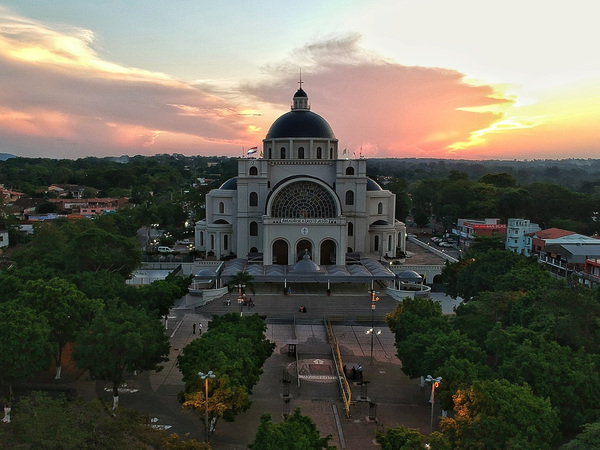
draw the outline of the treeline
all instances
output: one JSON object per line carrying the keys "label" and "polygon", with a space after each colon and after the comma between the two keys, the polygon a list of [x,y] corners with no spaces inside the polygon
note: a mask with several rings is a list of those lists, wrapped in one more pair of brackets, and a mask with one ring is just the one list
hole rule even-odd
{"label": "treeline", "polygon": [[440,422],[443,435],[432,448],[516,448],[549,449],[565,444],[563,448],[599,448],[600,392],[596,387],[600,381],[600,305],[597,291],[555,280],[534,260],[503,250],[477,244],[461,261],[446,266],[442,274],[449,293],[465,300],[456,310],[456,315],[451,317],[443,315],[439,304],[429,299],[408,299],[388,315],[387,321],[396,338],[396,344],[403,372],[412,377],[430,375],[443,378],[435,397],[444,410],[454,410]]}

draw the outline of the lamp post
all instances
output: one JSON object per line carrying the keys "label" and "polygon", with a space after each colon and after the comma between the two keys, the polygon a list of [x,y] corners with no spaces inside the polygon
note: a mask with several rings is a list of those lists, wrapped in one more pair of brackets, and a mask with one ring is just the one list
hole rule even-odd
{"label": "lamp post", "polygon": [[431,415],[430,428],[430,432],[433,432],[433,425],[434,405],[434,401],[435,389],[440,386],[439,385],[442,379],[442,377],[438,377],[434,378],[430,376],[432,375],[427,375],[426,382],[431,382],[432,384],[431,399]]}
{"label": "lamp post", "polygon": [[209,378],[215,378],[215,376],[211,370],[205,374],[202,372],[197,372],[201,379],[205,380],[205,433],[206,431],[205,437],[205,441],[208,445],[209,441],[209,425],[208,416],[209,418],[208,411],[208,384]]}
{"label": "lamp post", "polygon": [[246,286],[242,284],[239,284],[234,286],[238,288],[238,300],[240,307],[240,317],[242,317],[243,298],[242,293],[242,289],[246,287]]}
{"label": "lamp post", "polygon": [[375,301],[379,301],[379,297],[376,297],[377,292],[375,290],[371,290],[370,292],[372,296],[371,313],[371,328],[369,334],[371,334],[371,346],[370,361],[372,365],[373,363],[373,357],[374,335],[374,321]]}

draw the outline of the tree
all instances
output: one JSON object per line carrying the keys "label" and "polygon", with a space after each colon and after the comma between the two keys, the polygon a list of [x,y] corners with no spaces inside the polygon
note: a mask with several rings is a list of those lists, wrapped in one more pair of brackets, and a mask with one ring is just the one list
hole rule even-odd
{"label": "tree", "polygon": [[398,425],[393,428],[387,428],[383,431],[376,431],[376,440],[383,450],[450,450],[450,446],[441,433],[437,432],[433,432],[427,437],[421,434],[418,429],[407,428],[403,426]]}
{"label": "tree", "polygon": [[454,448],[479,448],[494,449],[507,448],[552,449],[558,436],[558,418],[548,399],[536,397],[528,385],[519,386],[512,384],[505,380],[492,380],[490,381],[476,381],[471,388],[458,391],[454,397],[454,417],[441,419],[441,429]]}
{"label": "tree", "polygon": [[10,415],[13,399],[13,391],[12,386],[15,381],[45,370],[50,366],[53,350],[48,338],[50,333],[50,329],[45,318],[39,315],[30,308],[13,301],[0,303],[0,363],[0,380],[5,406],[5,413],[4,422],[10,422]]}
{"label": "tree", "polygon": [[209,446],[195,440],[183,441],[176,434],[168,435],[162,430],[158,430],[149,426],[148,419],[136,411],[125,408],[120,408],[114,411],[107,411],[106,405],[99,400],[85,401],[80,398],[67,399],[63,396],[54,399],[43,392],[33,392],[30,396],[22,397],[15,408],[16,412],[15,417],[0,436],[0,448],[24,448],[69,449],[83,448],[93,450],[120,450],[124,448],[143,448],[181,450],[209,450]]}
{"label": "tree", "polygon": [[595,448],[600,448],[600,422],[593,423],[590,423],[583,426],[583,431],[572,440],[566,444],[560,447],[560,450],[587,450]]}
{"label": "tree", "polygon": [[241,317],[237,314],[232,313],[215,317],[209,324],[208,331],[202,334],[201,338],[194,340],[185,347],[177,359],[177,365],[182,373],[187,387],[181,396],[184,409],[194,409],[204,413],[206,405],[205,392],[205,381],[200,379],[198,372],[206,373],[211,369],[216,377],[209,382],[209,398],[208,403],[210,420],[215,422],[221,417],[229,421],[233,420],[235,415],[249,408],[251,401],[250,396],[253,386],[259,381],[263,364],[272,353],[275,345],[265,338],[266,325],[264,318],[257,315],[252,315]]}
{"label": "tree", "polygon": [[148,315],[145,311],[135,309],[121,302],[109,302],[105,309],[95,316],[89,327],[79,334],[75,348],[74,357],[79,367],[88,370],[92,378],[105,380],[112,383],[113,393],[113,409],[118,406],[119,394],[118,390],[119,386],[124,380],[124,374],[126,370],[130,372],[150,370],[160,371],[163,367],[159,365],[168,359],[169,349],[169,341],[159,320]]}
{"label": "tree", "polygon": [[262,450],[293,450],[298,449],[315,450],[319,450],[323,449],[328,450],[336,448],[328,445],[331,438],[331,434],[324,438],[320,437],[318,429],[310,417],[302,415],[298,408],[292,414],[285,418],[283,422],[273,423],[270,414],[262,414],[261,421],[255,439],[248,447],[251,449]]}
{"label": "tree", "polygon": [[73,342],[77,333],[92,320],[93,316],[102,308],[102,302],[97,300],[90,300],[72,284],[63,279],[54,278],[48,281],[41,280],[29,281],[19,296],[19,300],[33,309],[40,315],[45,317],[51,330],[50,341],[56,345],[55,361],[56,367],[56,380],[61,378],[62,353],[67,343]]}
{"label": "tree", "polygon": [[254,286],[254,282],[253,284],[254,279],[248,272],[244,271],[240,271],[233,276],[229,281],[227,285],[230,291],[237,286],[245,286],[245,288],[241,288],[241,293],[243,294],[247,288],[249,290],[254,294],[255,293]]}

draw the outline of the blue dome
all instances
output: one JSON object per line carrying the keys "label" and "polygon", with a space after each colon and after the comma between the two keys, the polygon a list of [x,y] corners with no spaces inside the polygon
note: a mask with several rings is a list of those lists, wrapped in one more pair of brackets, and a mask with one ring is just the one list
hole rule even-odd
{"label": "blue dome", "polygon": [[232,178],[223,183],[219,188],[219,189],[226,190],[237,190],[237,177],[233,177],[235,178]]}
{"label": "blue dome", "polygon": [[369,178],[367,178],[367,191],[382,191],[382,189],[377,182]]}
{"label": "blue dome", "polygon": [[317,114],[307,110],[292,110],[278,118],[271,126],[267,134],[266,139],[292,138],[309,138],[336,139],[334,134],[330,126],[326,120]]}

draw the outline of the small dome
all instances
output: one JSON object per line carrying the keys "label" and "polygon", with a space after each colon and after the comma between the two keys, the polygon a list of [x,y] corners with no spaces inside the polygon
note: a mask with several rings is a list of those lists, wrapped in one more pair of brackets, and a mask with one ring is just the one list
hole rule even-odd
{"label": "small dome", "polygon": [[389,222],[380,219],[372,223],[372,226],[382,226],[389,225]]}
{"label": "small dome", "polygon": [[292,110],[278,118],[271,126],[267,134],[266,139],[292,138],[307,138],[330,139],[336,139],[332,129],[326,120],[317,114],[307,110]]}
{"label": "small dome", "polygon": [[202,269],[204,270],[200,270],[195,276],[197,278],[208,279],[216,277],[217,275],[215,271],[208,269]]}
{"label": "small dome", "polygon": [[223,183],[219,188],[219,189],[226,190],[237,190],[237,177],[233,177],[235,178],[232,178]]}
{"label": "small dome", "polygon": [[308,98],[308,97],[305,91],[301,88],[295,93],[294,98]]}
{"label": "small dome", "polygon": [[213,224],[225,224],[229,225],[229,222],[223,219],[218,219],[214,221]]}
{"label": "small dome", "polygon": [[370,178],[367,178],[367,191],[382,191],[382,189],[377,182],[376,182]]}
{"label": "small dome", "polygon": [[310,273],[321,272],[324,270],[320,266],[310,259],[310,256],[306,253],[301,260],[296,263],[290,271],[290,272],[295,273]]}

